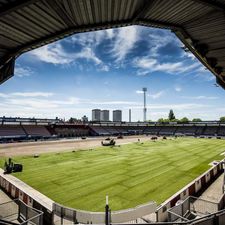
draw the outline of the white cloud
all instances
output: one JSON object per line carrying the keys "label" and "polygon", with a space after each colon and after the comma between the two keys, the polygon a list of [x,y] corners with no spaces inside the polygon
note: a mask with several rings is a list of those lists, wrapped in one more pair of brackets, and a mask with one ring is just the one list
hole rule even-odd
{"label": "white cloud", "polygon": [[75,115],[80,117],[85,114],[90,116],[91,111],[90,106],[96,107],[96,105],[101,106],[105,105],[109,109],[115,108],[116,106],[120,108],[124,108],[124,105],[138,105],[138,102],[126,101],[122,100],[112,101],[98,100],[100,101],[94,101],[91,99],[83,99],[76,97],[66,97],[62,98],[61,94],[56,96],[54,93],[48,92],[14,92],[12,93],[0,93],[1,103],[0,103],[2,115],[9,116],[21,116],[21,117],[25,116],[34,117],[34,116],[39,117],[49,118],[58,116],[61,117],[70,117]]}
{"label": "white cloud", "polygon": [[69,52],[66,51],[63,47],[61,43],[57,42],[57,43],[50,44],[34,50],[28,53],[35,57],[37,59],[43,62],[58,65],[66,65],[70,64],[74,62],[78,59],[85,59],[90,62],[92,62],[96,65],[98,65],[100,70],[103,71],[109,71],[109,67],[105,64],[103,62],[100,58],[98,58],[92,48],[88,47],[86,47],[82,48],[80,52],[73,53]]}
{"label": "white cloud", "polygon": [[200,100],[215,100],[219,98],[215,96],[207,96],[201,95],[199,96],[183,96],[181,97],[187,99]]}
{"label": "white cloud", "polygon": [[159,92],[152,94],[147,95],[153,99],[157,99],[164,95],[165,93],[165,91],[159,91]]}
{"label": "white cloud", "polygon": [[201,67],[197,72],[195,75],[195,78],[202,81],[206,81],[210,82],[215,80],[215,76],[211,73],[208,71],[206,71],[204,67]]}
{"label": "white cloud", "polygon": [[[147,109],[153,110],[164,109],[169,110],[171,109],[180,111],[185,110],[189,110],[203,108],[210,107],[210,105],[201,104],[189,103],[184,103],[180,104],[152,104],[147,106]],[[141,109],[143,108],[142,105],[137,105],[135,106],[131,107],[137,109]]]}
{"label": "white cloud", "polygon": [[[186,103],[168,104],[170,103],[164,104],[152,104],[152,103],[147,106],[147,111],[148,119],[150,119],[154,121],[158,120],[159,117],[167,118],[170,109],[173,109],[175,114],[176,118],[181,118],[186,117],[190,118],[190,119],[199,117],[200,118],[207,120],[212,120],[216,118],[219,118],[222,114],[222,112],[218,111],[216,106],[215,105],[203,104],[190,103]],[[123,107],[128,111],[131,107],[132,111],[132,117],[133,121],[143,120],[142,119],[143,107],[140,103],[140,105],[133,106],[129,106]],[[224,107],[223,113],[225,112],[225,108]]]}
{"label": "white cloud", "polygon": [[118,33],[116,35],[111,52],[116,61],[119,62],[125,59],[126,55],[131,52],[131,51],[135,46],[136,42],[139,40],[138,29],[140,29],[136,26],[128,26],[130,27],[125,27],[121,29],[118,29]]}
{"label": "white cloud", "polygon": [[[133,121],[142,120],[142,108],[143,110],[142,102],[137,101],[115,100],[102,100],[94,101],[91,99],[82,99],[78,97],[64,97],[49,92],[34,92],[29,94],[29,92],[14,92],[12,93],[0,93],[1,101],[0,105],[2,115],[9,116],[33,117],[52,118],[56,117],[56,116],[68,118],[72,116],[79,117],[79,118],[85,114],[91,117],[91,108],[99,107],[103,106],[111,110],[117,108],[123,109],[123,118],[127,120],[128,114],[128,109],[132,108],[132,115]],[[219,112],[215,108],[215,106],[207,104],[186,103],[176,104],[152,104],[152,103],[147,106],[149,119],[157,120],[160,116],[166,118],[171,107],[175,112],[176,117],[180,118],[186,116],[190,118],[199,117],[206,119],[211,119],[216,117],[225,112],[221,107]],[[160,91],[153,94],[156,98],[161,95]],[[199,99],[203,99],[205,97],[198,97]],[[212,112],[216,110],[216,115]]]}
{"label": "white cloud", "polygon": [[148,36],[146,39],[144,36],[145,40],[147,39],[149,46],[149,51],[148,55],[152,57],[158,57],[159,55],[159,49],[163,47],[164,47],[170,43],[174,43],[175,42],[176,44],[181,46],[181,42],[178,39],[174,34],[169,32],[165,30],[158,30],[151,28],[150,28],[152,31]]}
{"label": "white cloud", "polygon": [[139,76],[145,76],[150,75],[150,71],[146,70],[138,70],[136,72],[138,77]]}
{"label": "white cloud", "polygon": [[30,98],[24,99],[18,98],[11,98],[7,100],[8,104],[16,106],[22,107],[24,108],[24,112],[27,108],[30,108],[34,110],[37,109],[49,109],[49,108],[53,109],[58,107],[58,103],[57,105],[54,101],[46,100],[47,99]]}
{"label": "white cloud", "polygon": [[87,107],[81,107],[83,106],[78,107],[77,105],[58,105],[51,102],[40,102],[35,99],[34,98],[34,102],[29,102],[28,101],[29,105],[25,106],[19,102],[13,102],[16,104],[9,104],[9,102],[4,102],[2,105],[0,102],[1,108],[1,115],[4,116],[28,117],[53,118],[57,117],[64,118],[62,117],[70,118],[71,116],[75,117],[80,118],[85,114],[90,116],[91,114],[91,108]]}
{"label": "white cloud", "polygon": [[135,66],[142,69],[151,69],[151,71],[156,64],[157,66],[157,60],[152,58],[143,57],[141,58],[135,58],[133,62],[134,63],[134,67]]}
{"label": "white cloud", "polygon": [[28,53],[35,57],[39,60],[43,62],[55,64],[68,64],[72,62],[73,60],[72,54],[68,53],[66,53],[62,46],[58,41],[57,43],[49,44],[34,50]]}
{"label": "white cloud", "polygon": [[11,93],[6,94],[4,93],[0,93],[0,97],[5,98],[14,98],[15,96],[22,97],[49,97],[54,95],[54,93],[48,92],[13,92]]}
{"label": "white cloud", "polygon": [[[146,95],[149,97],[153,99],[157,99],[164,95],[165,91],[163,90],[155,93],[149,94]],[[143,91],[141,90],[136,90],[135,93],[138,94],[143,94]]]}
{"label": "white cloud", "polygon": [[141,90],[136,90],[136,92],[135,90],[136,94],[143,94],[143,91]]}
{"label": "white cloud", "polygon": [[102,62],[95,54],[91,48],[87,47],[85,48],[81,51],[81,52],[73,54],[72,53],[73,60],[81,58],[80,59],[84,58],[82,59],[86,59],[92,61],[96,64],[98,65],[102,63]]}
{"label": "white cloud", "polygon": [[104,40],[108,39],[112,39],[115,37],[115,33],[116,33],[114,29],[106,29],[108,30],[103,30],[91,32],[82,33],[73,35],[71,38],[67,39],[67,41],[73,44],[78,44],[84,47],[91,47],[93,48],[101,44]]}
{"label": "white cloud", "polygon": [[135,105],[139,104],[138,102],[130,101],[99,101],[95,102],[91,101],[93,102],[89,102],[89,104],[104,105]]}
{"label": "white cloud", "polygon": [[101,65],[99,70],[102,71],[108,72],[110,69],[108,65]]}
{"label": "white cloud", "polygon": [[193,54],[192,52],[188,51],[183,51],[183,56],[191,59],[192,60],[196,60],[196,58]]}
{"label": "white cloud", "polygon": [[144,71],[146,75],[149,72],[153,72],[157,71],[164,72],[172,74],[177,73],[184,73],[189,71],[193,71],[195,69],[199,67],[199,63],[194,63],[190,65],[187,65],[183,62],[168,62],[160,63],[157,59],[153,58],[150,58],[147,56],[140,58],[135,58],[133,61],[133,66],[140,69],[143,73]]}
{"label": "white cloud", "polygon": [[29,97],[49,97],[54,95],[53,93],[49,92],[17,92],[10,94],[14,96]]}
{"label": "white cloud", "polygon": [[[127,26],[129,27],[118,28],[86,33],[76,34],[67,40],[71,43],[78,44],[84,47],[89,47],[94,49],[98,46],[104,42],[102,41],[108,40],[111,42],[110,45],[111,50],[108,52],[115,60],[118,63],[124,60],[129,53],[136,47],[136,43],[140,40],[147,40],[147,44],[146,48],[148,49],[148,56],[159,56],[158,50],[163,47],[170,43],[176,42],[179,46],[180,42],[173,33],[166,31],[158,29],[154,29],[148,28],[151,32],[146,33],[145,28],[138,26]],[[146,37],[147,34],[147,39]],[[143,74],[138,74],[141,75]]]}
{"label": "white cloud", "polygon": [[14,72],[16,76],[21,77],[27,77],[33,75],[34,73],[33,69],[31,69],[31,68],[27,66],[25,67],[20,66],[22,65],[16,64],[15,71],[16,72]]}
{"label": "white cloud", "polygon": [[180,72],[184,70],[183,68],[184,66],[182,62],[178,62],[174,63],[163,63],[159,64],[161,63],[154,65],[157,67],[153,68],[153,71],[160,71],[169,73],[173,73]]}
{"label": "white cloud", "polygon": [[7,94],[1,93],[0,94],[0,98],[7,98],[9,96]]}
{"label": "white cloud", "polygon": [[65,107],[65,105],[72,105],[79,104],[79,102],[80,102],[78,98],[69,98],[61,101],[53,99],[53,100],[48,99],[36,98],[22,98],[24,99],[18,98],[11,98],[6,101],[11,105],[17,105],[21,107],[27,108],[38,109],[42,109],[43,111],[46,109],[51,109]]}
{"label": "white cloud", "polygon": [[[14,108],[16,113],[20,108],[22,112],[23,109],[24,113],[27,109],[29,109],[35,113],[35,110],[41,110],[45,111],[46,108],[46,110],[56,108],[61,106],[59,105],[70,105],[75,103],[77,102],[73,99],[68,99],[64,101],[53,100],[47,99],[55,94],[48,92],[12,92],[14,93],[2,94],[1,92],[0,97],[2,97],[3,98],[2,103],[4,105],[2,108],[6,107],[5,111],[6,110],[7,112],[7,109]],[[14,116],[14,114],[10,116]]]}
{"label": "white cloud", "polygon": [[181,92],[182,90],[183,89],[179,86],[177,86],[174,88],[176,92]]}
{"label": "white cloud", "polygon": [[61,105],[72,105],[79,104],[83,101],[79,98],[75,97],[69,97],[68,99],[59,101],[60,100],[54,100],[55,103]]}

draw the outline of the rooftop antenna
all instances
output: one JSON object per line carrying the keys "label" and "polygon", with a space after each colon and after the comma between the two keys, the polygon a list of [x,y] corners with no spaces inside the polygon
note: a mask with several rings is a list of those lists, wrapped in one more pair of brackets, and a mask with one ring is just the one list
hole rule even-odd
{"label": "rooftop antenna", "polygon": [[147,111],[146,104],[146,95],[147,89],[145,86],[142,90],[144,95],[144,102],[143,115],[143,122],[146,122],[146,115]]}

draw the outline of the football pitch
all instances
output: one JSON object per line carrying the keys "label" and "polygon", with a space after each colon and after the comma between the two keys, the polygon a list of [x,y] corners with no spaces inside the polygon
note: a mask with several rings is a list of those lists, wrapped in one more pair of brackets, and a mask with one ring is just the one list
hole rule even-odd
{"label": "football pitch", "polygon": [[30,156],[22,156],[13,158],[14,162],[22,163],[24,167],[23,173],[15,173],[14,175],[36,189],[60,204],[74,208],[95,211],[104,211],[105,201],[105,196],[109,195],[109,203],[112,210],[118,210],[133,207],[153,200],[160,204],[165,200],[202,173],[211,167],[208,164],[214,160],[220,160],[224,157],[219,154],[225,152],[225,141],[216,139],[177,138],[172,140],[159,140],[155,142],[149,140],[143,143],[134,143],[113,147],[101,147],[87,151],[73,151],[60,153],[42,154],[37,158]]}

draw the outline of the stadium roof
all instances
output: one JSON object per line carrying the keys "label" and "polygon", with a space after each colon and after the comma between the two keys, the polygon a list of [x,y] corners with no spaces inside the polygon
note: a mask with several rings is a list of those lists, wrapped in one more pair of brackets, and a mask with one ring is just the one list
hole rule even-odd
{"label": "stadium roof", "polygon": [[184,44],[201,62],[205,66],[217,77],[217,83],[225,89],[225,0],[0,0],[0,84],[13,76],[14,71],[15,59],[23,53],[55,41],[75,33],[132,25],[139,25],[171,29]]}

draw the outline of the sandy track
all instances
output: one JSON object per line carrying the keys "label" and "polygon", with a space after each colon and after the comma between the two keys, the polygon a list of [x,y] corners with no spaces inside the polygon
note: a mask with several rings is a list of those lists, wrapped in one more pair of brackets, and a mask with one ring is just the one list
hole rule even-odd
{"label": "sandy track", "polygon": [[[18,143],[1,144],[0,147],[0,156],[2,157],[6,157],[22,155],[31,155],[43,153],[54,152],[58,152],[76,150],[87,149],[96,147],[101,146],[101,141],[105,139],[105,138],[100,137],[102,138],[89,138],[85,140],[79,139],[75,139],[51,141],[34,142]],[[138,138],[142,141],[150,140],[150,137],[142,136],[134,136],[130,137],[124,137],[124,139],[114,139],[116,140],[116,144],[125,144],[134,142],[138,141]]]}

